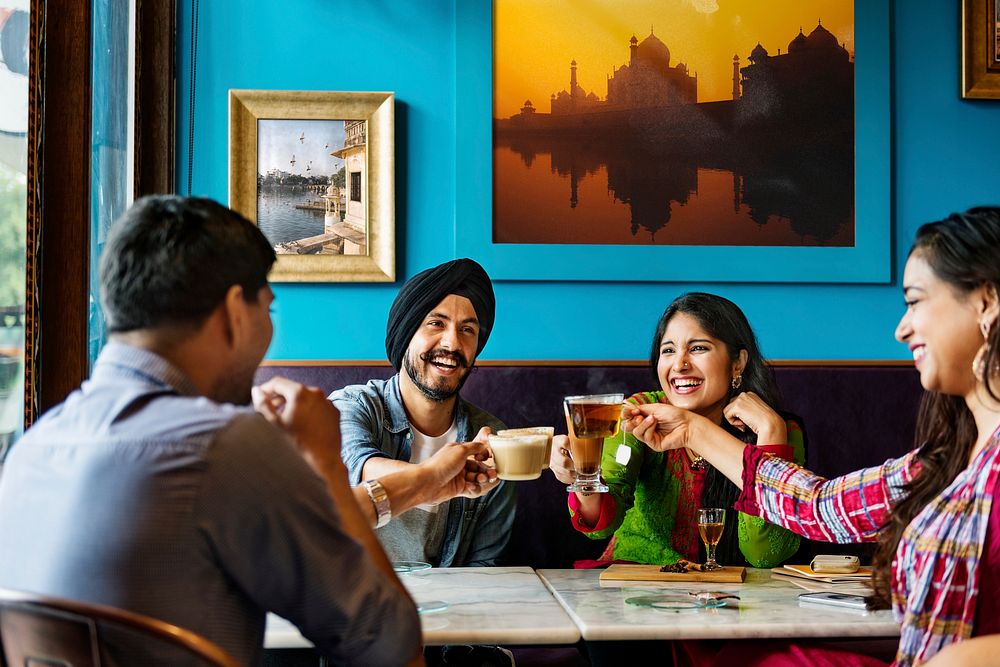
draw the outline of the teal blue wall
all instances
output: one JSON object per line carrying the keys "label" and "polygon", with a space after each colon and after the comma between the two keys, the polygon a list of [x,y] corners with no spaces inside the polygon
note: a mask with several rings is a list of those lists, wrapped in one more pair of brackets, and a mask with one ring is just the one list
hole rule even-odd
{"label": "teal blue wall", "polygon": [[[644,359],[652,329],[665,304],[682,291],[702,289],[722,294],[741,304],[758,332],[765,354],[772,359],[901,359],[909,355],[891,336],[902,307],[899,280],[908,245],[918,224],[976,204],[1000,202],[1000,101],[962,101],[959,96],[959,3],[936,0],[893,0],[891,6],[893,190],[892,215],[891,285],[502,282],[495,285],[499,303],[495,330],[483,359]],[[200,3],[194,162],[192,193],[227,201],[227,89],[391,90],[396,92],[397,272],[401,279],[455,256],[456,156],[466,138],[455,136],[456,108],[464,102],[456,97],[456,3],[471,0],[287,0],[214,0]],[[274,359],[382,359],[385,316],[399,284],[367,285],[277,285],[276,335],[268,356]],[[178,188],[187,193],[190,38],[190,2],[180,0],[178,83]],[[571,322],[565,315],[565,304],[583,296],[618,305],[598,326]],[[858,160],[865,160],[865,146],[858,146]]]}

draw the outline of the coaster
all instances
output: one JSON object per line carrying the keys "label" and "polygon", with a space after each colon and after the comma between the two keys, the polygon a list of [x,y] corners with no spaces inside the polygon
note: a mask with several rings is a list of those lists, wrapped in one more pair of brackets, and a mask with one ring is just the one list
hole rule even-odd
{"label": "coaster", "polygon": [[429,563],[418,561],[396,561],[392,563],[394,571],[398,573],[407,573],[420,571],[428,569],[432,567]]}
{"label": "coaster", "polygon": [[698,611],[704,609],[720,608],[726,605],[725,599],[705,599],[687,595],[669,594],[651,595],[626,598],[625,602],[633,606],[672,611]]}
{"label": "coaster", "polygon": [[421,614],[428,614],[443,611],[449,608],[448,603],[440,600],[429,600],[431,601],[417,602],[417,611]]}

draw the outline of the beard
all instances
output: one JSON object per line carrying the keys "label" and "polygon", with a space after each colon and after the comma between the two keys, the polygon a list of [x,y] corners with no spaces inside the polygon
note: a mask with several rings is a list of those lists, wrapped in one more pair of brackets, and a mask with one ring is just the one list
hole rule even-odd
{"label": "beard", "polygon": [[[468,362],[460,352],[450,352],[437,349],[430,352],[418,355],[409,351],[403,358],[403,368],[420,393],[429,399],[436,402],[445,402],[458,394],[471,373],[473,365]],[[453,359],[465,372],[453,379],[446,377],[432,379],[418,369],[416,360],[417,358],[425,364],[429,364],[431,359],[437,357],[447,357]],[[454,386],[449,385],[454,381]]]}

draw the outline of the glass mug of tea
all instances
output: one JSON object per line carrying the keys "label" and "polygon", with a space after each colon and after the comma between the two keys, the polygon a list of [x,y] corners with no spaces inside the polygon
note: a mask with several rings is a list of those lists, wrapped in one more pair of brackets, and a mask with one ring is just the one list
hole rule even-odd
{"label": "glass mug of tea", "polygon": [[566,489],[570,492],[589,493],[606,493],[610,490],[601,480],[601,461],[604,439],[614,437],[619,432],[624,393],[570,396],[563,399],[570,443],[570,453],[577,475],[575,481]]}

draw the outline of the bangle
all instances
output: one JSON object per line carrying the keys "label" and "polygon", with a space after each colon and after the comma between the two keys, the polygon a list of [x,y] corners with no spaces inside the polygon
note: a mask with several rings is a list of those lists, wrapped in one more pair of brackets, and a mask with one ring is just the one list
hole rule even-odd
{"label": "bangle", "polygon": [[388,496],[384,488],[378,480],[371,480],[362,482],[373,505],[376,515],[376,523],[375,528],[380,528],[388,524],[391,518],[391,508]]}

